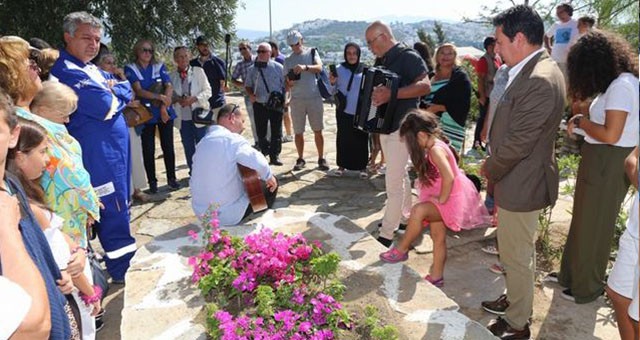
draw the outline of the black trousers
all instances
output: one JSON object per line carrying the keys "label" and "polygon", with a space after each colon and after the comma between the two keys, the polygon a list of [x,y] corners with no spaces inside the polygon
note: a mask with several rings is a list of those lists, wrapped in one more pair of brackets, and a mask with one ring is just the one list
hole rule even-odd
{"label": "black trousers", "polygon": [[[263,103],[253,102],[254,117],[258,139],[258,143],[261,151],[265,156],[268,155],[272,158],[278,157],[281,153],[282,137],[282,127],[283,113],[267,109]],[[267,128],[268,123],[270,123],[271,131],[271,140],[266,140]]]}
{"label": "black trousers", "polygon": [[173,120],[171,120],[166,123],[158,122],[154,124],[148,124],[143,128],[141,137],[143,158],[145,170],[149,184],[157,184],[157,180],[155,172],[155,132],[157,127],[159,132],[161,147],[163,153],[163,157],[168,181],[176,180],[175,169],[175,157],[173,131]]}
{"label": "black trousers", "polygon": [[[277,194],[278,188],[277,188],[272,192],[266,187],[266,183],[265,182],[261,182],[262,186],[262,189],[268,208],[272,208],[273,205],[275,201]],[[243,220],[253,213],[253,208],[252,210],[251,204],[249,204],[242,219]]]}

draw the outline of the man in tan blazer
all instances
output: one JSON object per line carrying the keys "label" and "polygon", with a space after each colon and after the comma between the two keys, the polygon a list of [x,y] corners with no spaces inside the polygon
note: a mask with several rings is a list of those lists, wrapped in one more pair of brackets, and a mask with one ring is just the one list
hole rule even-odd
{"label": "man in tan blazer", "polygon": [[[555,203],[558,193],[558,171],[555,158],[554,144],[564,105],[565,85],[561,71],[542,46],[544,31],[543,23],[539,15],[530,6],[518,5],[499,14],[493,21],[496,31],[496,50],[510,68],[507,86],[504,94],[497,104],[489,144],[491,155],[484,163],[482,169],[485,176],[495,184],[495,199],[499,215],[498,241],[500,248],[500,260],[505,265],[507,294],[494,302],[484,302],[482,307],[497,314],[505,314],[489,324],[489,330],[500,339],[529,339],[530,335],[528,320],[532,313],[535,260],[534,244],[539,215],[542,209]],[[494,304],[501,304],[502,310]]]}

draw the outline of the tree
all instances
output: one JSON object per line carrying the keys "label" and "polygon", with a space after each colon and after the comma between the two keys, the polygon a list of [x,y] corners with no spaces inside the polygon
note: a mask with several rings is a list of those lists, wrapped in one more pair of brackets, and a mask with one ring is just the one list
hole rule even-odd
{"label": "tree", "polygon": [[433,30],[436,36],[436,40],[438,45],[441,45],[447,42],[446,39],[447,41],[446,35],[443,29],[443,27],[441,23],[437,21],[434,21],[434,26]]}
{"label": "tree", "polygon": [[421,27],[417,31],[417,33],[419,40],[427,45],[429,49],[430,55],[433,55],[433,53],[435,49],[435,43],[431,35],[425,31],[425,29]]}
{"label": "tree", "polygon": [[132,47],[136,40],[143,38],[149,39],[159,46],[170,46],[187,43],[193,46],[193,41],[197,35],[203,34],[215,42],[221,42],[226,32],[234,28],[233,20],[239,0],[131,0],[127,1],[115,0],[70,0],[54,1],[32,0],[0,0],[0,35],[18,35],[25,38],[39,37],[58,47],[62,43],[62,23],[64,16],[73,11],[84,10],[103,20],[106,35],[110,37],[113,51],[120,57],[130,56]]}
{"label": "tree", "polygon": [[[637,19],[639,15],[639,8],[637,0],[574,0],[571,3],[574,8],[574,19],[581,15],[590,15],[595,17],[598,27],[622,34],[637,50],[638,46],[638,38],[640,33]],[[462,18],[466,22],[473,22],[482,23],[490,25],[493,17],[507,8],[521,3],[534,7],[546,22],[551,23],[555,21],[555,8],[565,0],[537,0],[531,1],[525,0],[520,2],[515,0],[509,1],[498,1],[494,3],[493,7],[485,6],[481,6],[481,11],[476,18]]]}

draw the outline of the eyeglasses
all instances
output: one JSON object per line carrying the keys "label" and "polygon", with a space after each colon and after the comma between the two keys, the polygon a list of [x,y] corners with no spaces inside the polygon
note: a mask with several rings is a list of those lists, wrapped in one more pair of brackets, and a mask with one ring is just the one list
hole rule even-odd
{"label": "eyeglasses", "polygon": [[374,43],[377,39],[383,35],[385,34],[383,33],[378,34],[376,37],[372,38],[374,39],[368,40],[366,42],[368,46],[369,46]]}
{"label": "eyeglasses", "polygon": [[151,54],[155,51],[151,48],[142,48],[141,51],[143,53],[149,53]]}
{"label": "eyeglasses", "polygon": [[259,50],[256,52],[260,54],[263,53],[269,53],[269,51],[267,50]]}
{"label": "eyeglasses", "polygon": [[298,46],[300,46],[300,42],[297,43],[292,45],[288,45],[292,48]]}
{"label": "eyeglasses", "polygon": [[246,47],[239,47],[239,51],[243,51],[249,49]]}

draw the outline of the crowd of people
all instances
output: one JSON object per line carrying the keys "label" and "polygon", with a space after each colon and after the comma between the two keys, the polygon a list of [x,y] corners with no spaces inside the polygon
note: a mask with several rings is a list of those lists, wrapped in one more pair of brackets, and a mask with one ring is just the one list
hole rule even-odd
{"label": "crowd of people", "polygon": [[[95,282],[89,260],[91,239],[97,235],[104,251],[104,262],[112,284],[122,284],[137,245],[130,231],[130,200],[144,201],[159,190],[155,166],[155,142],[159,136],[169,189],[178,189],[174,144],[174,127],[179,130],[189,171],[192,208],[199,217],[215,208],[221,226],[234,226],[258,211],[246,190],[240,166],[254,171],[268,207],[273,207],[279,185],[272,166],[281,166],[282,142],[294,141],[297,155],[293,171],[305,169],[304,134],[308,122],[313,133],[319,171],[330,170],[325,154],[323,98],[317,82],[325,68],[317,50],[305,46],[303,34],[293,30],[285,38],[293,53],[284,57],[275,41],[257,44],[255,57],[247,40],[237,44],[242,57],[229,78],[244,94],[244,105],[226,104],[227,65],[211,52],[210,42],[202,35],[195,40],[196,59],[187,45],[173,47],[174,68],[159,62],[153,41],[140,38],[132,48],[132,62],[121,69],[102,41],[103,27],[98,19],[83,11],[66,15],[62,26],[64,45],[58,51],[33,38],[30,42],[15,36],[0,37],[0,219],[0,297],[9,302],[1,309],[0,338],[93,339],[100,326],[102,288]],[[395,95],[390,132],[372,134],[354,127],[364,69],[359,45],[350,41],[344,48],[344,61],[330,71],[329,84],[336,103],[336,168],[328,173],[336,177],[355,170],[364,180],[381,165],[375,163],[379,152],[383,160],[387,200],[377,239],[387,250],[379,255],[382,262],[395,263],[407,260],[412,242],[428,227],[434,244],[433,261],[425,280],[438,287],[445,285],[446,232],[496,224],[501,270],[505,275],[506,293],[496,300],[482,302],[482,308],[499,316],[487,328],[500,339],[528,339],[534,300],[535,236],[541,211],[556,204],[559,180],[555,151],[556,134],[568,106],[567,133],[584,135],[570,227],[559,271],[546,278],[563,286],[562,296],[579,304],[591,302],[606,292],[612,300],[622,339],[638,338],[638,197],[636,193],[614,268],[606,281],[606,273],[616,220],[630,185],[638,186],[639,103],[638,56],[625,40],[612,33],[594,29],[592,18],[571,19],[573,8],[567,4],[557,6],[558,22],[545,33],[542,19],[533,8],[519,4],[494,17],[495,35],[484,39],[485,53],[476,64],[480,113],[471,147],[487,151],[480,173],[486,178],[486,195],[483,203],[478,182],[465,174],[458,163],[463,151],[472,92],[470,77],[459,67],[455,44],[441,44],[431,58],[428,46],[418,43],[412,49],[397,41],[389,25],[376,20],[363,33],[376,60],[374,66],[399,74],[400,83],[396,93],[386,86],[376,86],[370,95],[374,107],[389,103]],[[412,202],[409,168],[415,169],[418,201]],[[254,144],[242,136],[248,114]],[[394,232],[406,227],[405,235],[394,245]]]}

